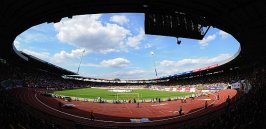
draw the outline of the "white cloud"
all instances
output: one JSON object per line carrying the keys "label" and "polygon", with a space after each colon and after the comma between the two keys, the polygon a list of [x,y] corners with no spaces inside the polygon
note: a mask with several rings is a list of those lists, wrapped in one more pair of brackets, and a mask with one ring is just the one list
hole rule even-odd
{"label": "white cloud", "polygon": [[80,58],[82,56],[83,52],[84,52],[84,56],[88,54],[89,52],[90,51],[83,51],[85,50],[83,49],[74,49],[76,50],[71,50],[73,51],[69,52],[64,51],[64,50],[54,54],[52,58],[51,56],[51,61],[54,62],[58,63],[66,61],[67,59]]}
{"label": "white cloud", "polygon": [[141,69],[132,69],[134,70],[124,71],[120,71],[112,73],[111,72],[111,76],[113,76],[117,78],[124,79],[136,79],[140,78],[138,79],[142,78],[142,80],[144,76],[145,78],[148,73],[149,75],[149,72]]}
{"label": "white cloud", "polygon": [[130,63],[130,61],[124,58],[113,58],[115,59],[104,60],[100,63],[102,66],[109,67],[121,67],[119,68],[123,67],[127,67]]}
{"label": "white cloud", "polygon": [[119,23],[117,24],[123,25],[125,23],[129,22],[129,20],[126,16],[122,15],[115,15],[111,17],[110,20],[112,22]]}
{"label": "white cloud", "polygon": [[[42,60],[58,65],[62,63],[70,65],[71,63],[69,62],[73,62],[74,65],[74,60],[76,59],[80,59],[80,58],[82,55],[84,49],[77,49],[73,50],[70,52],[68,52],[64,51],[64,50],[54,54],[50,54],[49,52],[39,51],[37,51],[26,49],[21,50],[23,51],[23,52],[36,57]],[[85,51],[84,54],[84,56],[90,53],[89,51]]]}
{"label": "white cloud", "polygon": [[221,54],[217,56],[212,58],[200,58],[184,59],[177,61],[164,60],[160,62],[160,65],[165,66],[181,66],[194,65],[198,65],[211,64],[220,63],[227,59],[231,57],[231,55],[229,54]]}
{"label": "white cloud", "polygon": [[124,72],[120,72],[122,71],[113,73],[111,73],[117,77],[122,77],[126,76],[126,77],[138,75],[139,76],[141,74],[145,73],[145,71],[141,69],[134,69],[136,70],[131,70]]}
{"label": "white cloud", "polygon": [[147,48],[145,49],[150,48],[152,47],[152,44],[148,43],[147,42],[144,46],[144,48]]}
{"label": "white cloud", "polygon": [[24,43],[24,42],[27,43],[31,43],[42,42],[51,41],[52,39],[52,38],[44,34],[38,32],[32,33],[34,32],[26,32],[20,35],[19,36],[19,40]]}
{"label": "white cloud", "polygon": [[146,71],[142,69],[131,69],[133,70],[124,71],[120,71],[105,73],[94,73],[89,75],[89,76],[104,78],[112,78],[127,79],[143,79],[150,75],[151,73],[151,71]]}
{"label": "white cloud", "polygon": [[127,72],[128,75],[143,74],[145,71],[140,69],[135,69],[137,70],[132,70]]}
{"label": "white cloud", "polygon": [[[102,66],[98,64],[88,63],[81,63],[80,67],[81,66],[88,67],[102,67]],[[77,67],[79,64],[76,64]]]}
{"label": "white cloud", "polygon": [[131,37],[128,38],[128,40],[127,45],[136,49],[140,48],[139,47],[140,41],[144,39],[145,33],[142,27],[139,31],[139,34],[135,36]]}
{"label": "white cloud", "polygon": [[205,37],[201,40],[199,42],[200,45],[203,46],[203,47],[208,45],[209,43],[210,42],[216,39],[216,34],[211,34],[213,35],[210,35],[205,38]]}
{"label": "white cloud", "polygon": [[170,60],[164,60],[160,62],[159,63],[158,72],[161,74],[167,75],[170,74],[176,74],[178,73],[187,71],[192,70],[199,68],[204,68],[202,67],[208,66],[214,64],[220,64],[224,62],[232,56],[229,54],[221,54],[215,57],[209,58],[198,58],[184,59],[176,61]]}
{"label": "white cloud", "polygon": [[25,53],[33,56],[39,58],[43,60],[47,60],[46,61],[50,59],[50,53],[46,52],[39,52],[41,51],[35,52],[37,51],[26,49],[24,49],[21,51]]}
{"label": "white cloud", "polygon": [[[90,63],[82,63],[81,66],[90,67],[112,67],[116,68],[127,67],[130,63],[131,62],[127,59],[123,58],[116,58],[107,60],[100,61],[102,62],[98,64]],[[78,65],[77,63],[76,65]]]}
{"label": "white cloud", "polygon": [[221,30],[217,33],[223,38],[221,39],[225,39],[230,35],[226,32]]}
{"label": "white cloud", "polygon": [[85,48],[90,51],[93,52],[97,52],[106,53],[116,51],[125,51],[125,43],[127,36],[130,36],[131,34],[129,30],[123,27],[116,24],[113,24],[109,23],[103,24],[100,19],[101,15],[100,14],[97,14],[93,15],[86,15],[76,16],[71,19],[63,19],[61,22],[53,24],[57,32],[58,31],[57,37],[61,42],[70,44],[71,45],[81,48]]}

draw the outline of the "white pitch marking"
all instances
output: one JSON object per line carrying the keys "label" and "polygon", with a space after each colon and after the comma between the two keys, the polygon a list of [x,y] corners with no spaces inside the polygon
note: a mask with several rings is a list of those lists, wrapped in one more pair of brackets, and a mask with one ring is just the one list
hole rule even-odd
{"label": "white pitch marking", "polygon": [[196,99],[199,100],[212,100],[210,99]]}
{"label": "white pitch marking", "polygon": [[164,103],[166,104],[160,104],[150,105],[153,106],[161,106],[168,105],[168,103]]}

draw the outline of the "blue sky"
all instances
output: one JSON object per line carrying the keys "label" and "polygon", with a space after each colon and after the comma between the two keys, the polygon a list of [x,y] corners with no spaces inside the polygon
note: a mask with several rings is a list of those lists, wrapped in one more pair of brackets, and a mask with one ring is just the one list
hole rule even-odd
{"label": "blue sky", "polygon": [[24,52],[77,73],[79,62],[84,50],[85,50],[79,73],[84,76],[102,78],[140,79],[155,78],[154,66],[154,62],[157,69],[158,75],[160,77],[171,75],[207,66],[214,64],[218,64],[222,63],[235,54],[239,48],[239,43],[229,34],[216,28],[211,28],[203,40],[196,40],[181,38],[182,43],[177,46],[175,37],[171,37],[151,35],[145,35],[144,28],[144,14],[135,14],[120,13],[116,14],[104,14],[86,15],[74,16],[72,19],[64,18],[58,23],[44,23],[33,27],[24,32],[17,37],[14,42],[17,49]]}

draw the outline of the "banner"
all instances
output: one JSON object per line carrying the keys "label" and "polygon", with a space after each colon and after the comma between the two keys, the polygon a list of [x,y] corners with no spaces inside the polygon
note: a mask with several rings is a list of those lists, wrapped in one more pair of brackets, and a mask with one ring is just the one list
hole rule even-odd
{"label": "banner", "polygon": [[238,82],[230,84],[232,89],[240,89],[241,84]]}

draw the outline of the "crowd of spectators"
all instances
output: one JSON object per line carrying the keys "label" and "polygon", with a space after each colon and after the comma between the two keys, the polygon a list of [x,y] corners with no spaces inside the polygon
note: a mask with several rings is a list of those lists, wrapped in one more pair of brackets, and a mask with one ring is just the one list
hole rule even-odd
{"label": "crowd of spectators", "polygon": [[14,98],[10,97],[11,96],[8,91],[5,91],[1,86],[0,88],[0,111],[1,109],[0,116],[0,128],[3,129],[60,129],[60,126],[55,124],[56,123],[49,122],[43,119],[38,118],[33,115],[32,114],[32,113],[27,105],[25,105]]}
{"label": "crowd of spectators", "polygon": [[58,129],[61,127],[60,126],[48,121],[39,118],[33,115],[32,114],[30,107],[25,104],[22,103],[14,97],[12,97],[11,92],[10,90],[6,90],[6,88],[2,82],[1,84],[2,81],[7,80],[23,80],[23,73],[20,68],[14,67],[9,64],[5,62],[0,62],[0,72],[1,70],[0,79],[0,112],[0,129]]}
{"label": "crowd of spectators", "polygon": [[227,108],[229,109],[224,111],[221,116],[218,116],[214,119],[203,122],[199,125],[195,125],[189,129],[262,129],[266,127],[266,102],[265,100],[266,96],[265,91],[266,93],[266,84],[265,80],[266,76],[266,72],[264,68],[261,69],[256,71],[256,73],[254,74],[249,73],[248,79],[250,80],[251,84],[253,87],[248,93],[244,95],[229,107]]}

